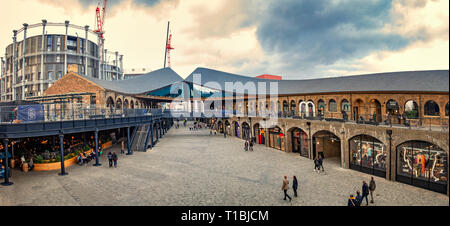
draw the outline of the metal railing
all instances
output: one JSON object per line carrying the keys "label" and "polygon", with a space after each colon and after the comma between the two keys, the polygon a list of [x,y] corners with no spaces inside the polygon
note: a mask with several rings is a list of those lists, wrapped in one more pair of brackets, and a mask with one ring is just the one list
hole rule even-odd
{"label": "metal railing", "polygon": [[200,115],[200,117],[261,117],[268,118],[275,115],[281,118],[303,120],[311,120],[335,122],[360,124],[364,124],[378,126],[392,127],[414,129],[419,129],[433,131],[438,131],[449,132],[449,119],[438,116],[415,117],[415,118],[406,117],[399,115],[389,115],[391,116],[376,114],[366,114],[350,115],[351,112],[325,112],[323,115],[316,112],[312,115],[303,114],[299,115],[292,112],[267,112],[264,114],[259,114],[255,111],[242,112],[234,110],[221,110],[205,112],[206,113],[198,112],[195,113],[181,110],[164,110],[164,116],[169,117],[196,117]]}
{"label": "metal railing", "polygon": [[19,106],[0,106],[0,124],[13,124],[18,123],[41,122],[69,121],[76,120],[96,119],[107,118],[136,117],[153,115],[158,116],[162,115],[162,109],[122,109],[104,108],[100,108],[93,106],[86,106],[63,108],[48,107],[44,105],[43,107],[29,108],[32,110],[25,111],[21,111]]}

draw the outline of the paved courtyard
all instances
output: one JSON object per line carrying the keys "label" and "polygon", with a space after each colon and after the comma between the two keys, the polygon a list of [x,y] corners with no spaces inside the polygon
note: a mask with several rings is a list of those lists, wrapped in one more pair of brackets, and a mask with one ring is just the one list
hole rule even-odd
{"label": "paved courtyard", "polygon": [[[224,205],[329,206],[345,206],[349,194],[361,189],[361,180],[370,180],[370,175],[339,167],[338,159],[326,159],[324,163],[326,174],[313,173],[313,162],[294,153],[286,153],[257,144],[254,152],[243,152],[244,141],[234,137],[223,138],[223,135],[209,136],[209,130],[190,131],[186,128],[172,128],[154,149],[144,152],[136,152],[133,156],[119,155],[119,163],[117,168],[109,168],[105,153],[101,158],[102,167],[95,167],[91,164],[83,166],[74,165],[67,168],[68,176],[58,176],[57,172],[24,172],[13,170],[13,186],[5,187],[0,186],[0,205],[164,205]],[[374,205],[398,206],[421,205],[430,205],[449,206],[449,198],[445,195],[376,177],[377,186]],[[299,181],[299,197],[290,202],[284,201],[281,185],[283,175],[289,176],[291,182],[292,175],[296,175]],[[110,151],[120,152],[119,146],[114,146]],[[288,192],[292,196],[292,188]]]}

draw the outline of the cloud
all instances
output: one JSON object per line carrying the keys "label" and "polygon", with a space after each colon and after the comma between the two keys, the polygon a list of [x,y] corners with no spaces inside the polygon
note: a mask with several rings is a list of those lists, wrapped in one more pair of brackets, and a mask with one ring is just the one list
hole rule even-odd
{"label": "cloud", "polygon": [[400,35],[382,32],[384,25],[390,22],[391,1],[323,1],[307,0],[299,1],[291,0],[281,2],[277,1],[273,2],[261,20],[258,32],[258,38],[264,48],[269,54],[274,52],[281,53],[287,69],[294,69],[301,70],[322,65],[331,65],[339,61],[360,58],[365,56],[374,51],[383,50],[394,50],[404,48],[410,41]]}
{"label": "cloud", "polygon": [[[130,7],[134,9],[141,10],[145,11],[154,16],[160,18],[168,11],[177,7],[179,0],[108,0],[107,7],[108,11],[106,15],[108,17],[112,17],[116,15],[118,11],[126,7]],[[38,0],[40,2],[63,8],[65,12],[70,13],[75,10],[79,11],[83,11],[92,10],[92,7],[96,7],[100,4],[103,4],[103,0]]]}
{"label": "cloud", "polygon": [[193,37],[201,39],[216,38],[226,38],[239,31],[247,28],[255,24],[254,23],[261,5],[265,5],[261,1],[251,0],[221,0],[217,1],[211,1],[206,5],[203,1],[190,7],[190,12],[193,16],[193,25],[183,31],[190,33]]}

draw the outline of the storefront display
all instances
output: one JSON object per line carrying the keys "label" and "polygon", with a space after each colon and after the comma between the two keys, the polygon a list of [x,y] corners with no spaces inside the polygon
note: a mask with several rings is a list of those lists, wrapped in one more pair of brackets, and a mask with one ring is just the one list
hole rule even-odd
{"label": "storefront display", "polygon": [[300,153],[301,156],[309,158],[309,143],[307,134],[302,130],[298,128],[296,128],[296,129],[292,131],[292,152],[295,152]]}
{"label": "storefront display", "polygon": [[446,194],[448,179],[448,156],[446,152],[437,146],[428,142],[418,141],[410,141],[397,146],[397,181],[428,189]]}
{"label": "storefront display", "polygon": [[367,173],[383,177],[385,177],[386,173],[386,161],[387,153],[384,144],[375,138],[365,135],[360,135],[353,138],[349,140],[350,156],[350,168]]}
{"label": "storefront display", "polygon": [[283,151],[285,150],[285,146],[284,135],[279,127],[274,127],[276,128],[270,128],[269,131],[269,146]]}

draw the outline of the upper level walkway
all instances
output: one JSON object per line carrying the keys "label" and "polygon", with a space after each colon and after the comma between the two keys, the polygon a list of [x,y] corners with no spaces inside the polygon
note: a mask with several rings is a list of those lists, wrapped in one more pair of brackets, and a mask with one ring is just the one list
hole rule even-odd
{"label": "upper level walkway", "polygon": [[63,110],[59,109],[48,110],[30,107],[26,109],[13,109],[10,111],[1,111],[2,120],[0,124],[0,138],[13,138],[36,137],[53,135],[83,132],[97,130],[104,130],[134,126],[156,122],[162,119],[163,115],[161,109],[129,109],[112,111],[108,109],[94,108],[68,109]]}

